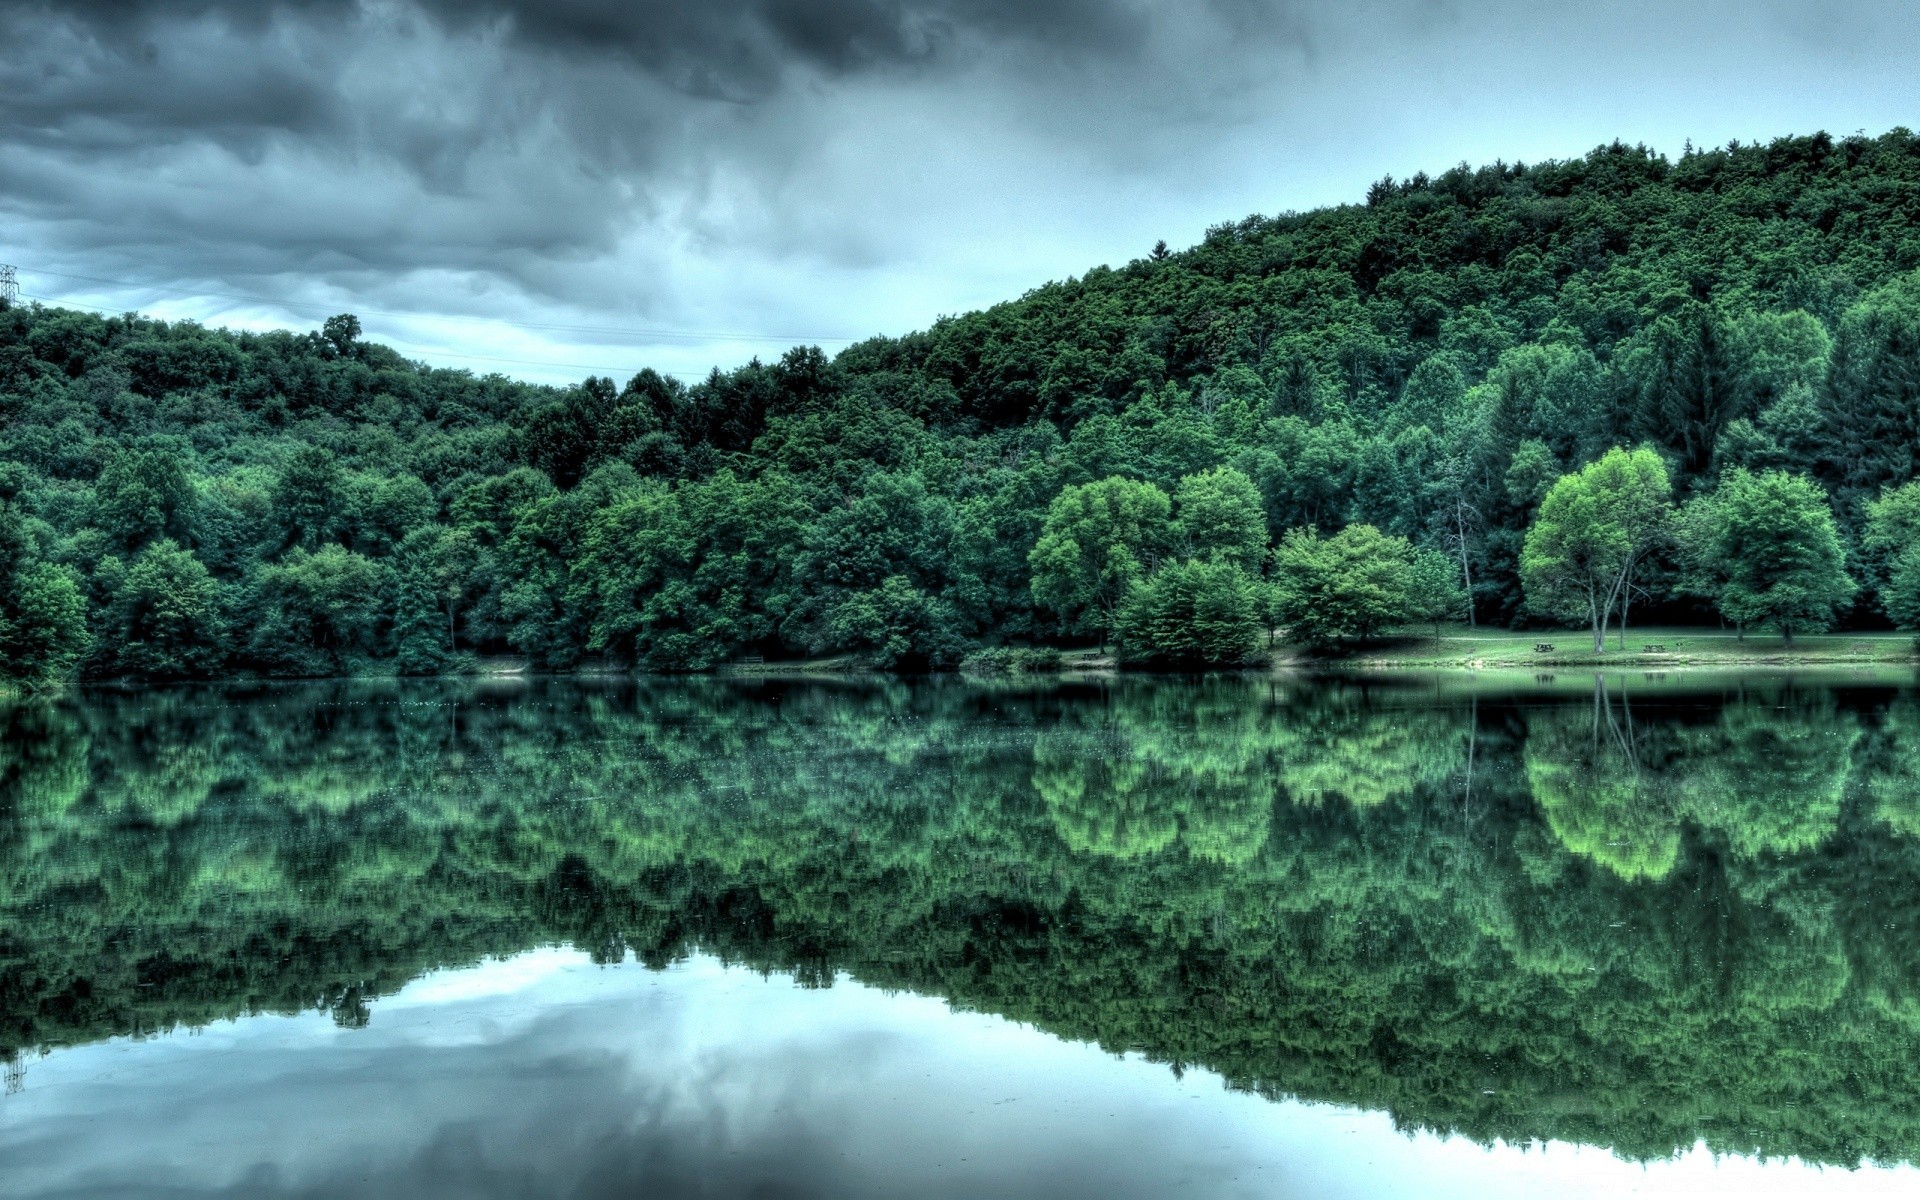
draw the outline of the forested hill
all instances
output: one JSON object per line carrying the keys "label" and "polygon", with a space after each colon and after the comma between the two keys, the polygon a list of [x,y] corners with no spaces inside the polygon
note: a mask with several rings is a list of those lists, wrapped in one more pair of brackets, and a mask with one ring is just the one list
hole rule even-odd
{"label": "forested hill", "polygon": [[[948,666],[981,648],[1113,635],[1134,658],[1217,662],[1250,652],[1267,622],[1331,639],[1446,611],[1467,579],[1479,620],[1510,624],[1596,611],[1594,577],[1641,606],[1786,626],[1920,619],[1920,489],[1901,499],[1920,441],[1920,137],[1901,129],[1877,138],[1806,137],[1664,157],[1615,143],[1574,161],[1457,170],[1374,185],[1363,204],[1217,226],[1200,244],[1048,285],[1015,301],[828,356],[807,347],[687,386],[651,372],[559,390],[411,364],[337,317],[316,333],[251,334],[29,306],[0,311],[0,662],[11,675],[329,674],[364,668],[441,671],[468,653],[520,653],[552,668],[600,655],[652,669],[700,669],[740,655],[856,654],[882,667]],[[1595,460],[1626,447],[1660,514],[1623,563],[1563,542],[1583,495],[1614,496]],[[1400,599],[1371,611],[1357,597],[1382,577]],[[1805,527],[1801,542],[1771,547],[1754,530]],[[1766,572],[1817,558],[1818,579]],[[1346,623],[1318,629],[1304,615],[1338,611]]]}

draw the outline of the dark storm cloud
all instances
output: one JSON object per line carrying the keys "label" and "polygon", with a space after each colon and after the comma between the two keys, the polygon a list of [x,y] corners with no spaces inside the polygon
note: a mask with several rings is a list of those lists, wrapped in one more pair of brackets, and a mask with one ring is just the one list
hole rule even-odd
{"label": "dark storm cloud", "polygon": [[935,60],[964,35],[1027,41],[1072,53],[1137,49],[1146,31],[1145,13],[1132,6],[1088,0],[832,0],[719,0],[694,5],[667,0],[555,0],[550,4],[531,0],[424,0],[426,9],[455,26],[501,19],[526,43],[573,53],[617,53],[689,90],[705,94],[717,83],[725,93],[759,95],[775,86],[790,63],[801,63],[835,76],[882,67],[925,65]]}
{"label": "dark storm cloud", "polygon": [[[1150,11],[1141,5],[1093,0],[517,0],[421,0],[391,4],[372,0],[46,0],[18,8],[9,27],[20,47],[32,45],[34,32],[62,28],[81,32],[113,53],[120,66],[153,67],[160,38],[186,24],[216,22],[244,54],[274,54],[264,37],[299,21],[321,36],[337,37],[365,18],[412,9],[452,33],[502,32],[520,46],[581,60],[614,57],[692,94],[754,100],[773,93],[796,66],[834,77],[881,69],[930,66],[974,43],[1025,43],[1072,57],[1138,52],[1150,31]],[[1209,0],[1200,7],[1220,7],[1243,20],[1247,11],[1268,9],[1275,0]]]}
{"label": "dark storm cloud", "polygon": [[[1142,62],[1155,36],[1208,17],[1197,8],[1075,0],[352,0],[47,0],[0,11],[0,205],[62,249],[111,255],[103,270],[233,280],[261,287],[263,270],[394,273],[432,269],[473,272],[541,292],[540,263],[601,257],[634,229],[659,221],[702,243],[735,238],[729,221],[687,217],[726,186],[731,210],[750,203],[749,226],[831,121],[860,120],[860,112],[818,116],[833,87],[874,80],[897,88],[1023,53],[1055,65]],[[1266,0],[1231,0],[1236,21]],[[19,257],[44,260],[52,246],[29,244]]]}

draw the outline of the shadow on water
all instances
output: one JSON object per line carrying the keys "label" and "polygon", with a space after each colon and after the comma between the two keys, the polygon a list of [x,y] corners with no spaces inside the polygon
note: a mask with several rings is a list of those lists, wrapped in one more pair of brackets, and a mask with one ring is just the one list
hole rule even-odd
{"label": "shadow on water", "polygon": [[1651,1159],[1692,1145],[1845,1164],[1920,1160],[1920,770],[1920,700],[1909,686],[1727,680],[1706,687],[1559,672],[1548,680],[1475,689],[1378,681],[1231,678],[990,687],[953,681],[376,684],[103,693],[0,710],[0,1043],[14,1088],[31,1052],[259,1012],[327,1010],[346,1028],[380,1021],[377,1001],[427,970],[557,943],[662,967],[698,949],[820,987],[844,973],[1184,1067],[1204,1065],[1249,1091],[1385,1109],[1403,1126],[1484,1138],[1576,1140]]}

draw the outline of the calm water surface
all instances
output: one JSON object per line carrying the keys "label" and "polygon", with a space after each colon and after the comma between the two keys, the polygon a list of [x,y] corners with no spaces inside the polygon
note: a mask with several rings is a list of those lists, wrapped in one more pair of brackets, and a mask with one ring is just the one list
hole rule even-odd
{"label": "calm water surface", "polygon": [[1913,1195],[1920,1182],[1920,778],[1920,695],[1910,679],[1672,681],[1562,676],[1521,685],[1419,680],[1065,684],[683,683],[273,687],[99,693],[0,709],[0,1194],[12,1196],[520,1197]]}

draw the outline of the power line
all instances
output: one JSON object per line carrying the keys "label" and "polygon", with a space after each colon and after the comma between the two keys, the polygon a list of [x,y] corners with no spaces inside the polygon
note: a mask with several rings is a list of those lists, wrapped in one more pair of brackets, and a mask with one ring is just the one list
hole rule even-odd
{"label": "power line", "polygon": [[[616,328],[513,321],[499,318],[413,313],[366,309],[358,309],[359,314],[409,320],[426,319],[453,323],[503,325],[532,330],[627,337],[633,336],[668,337],[720,342],[743,341],[787,344],[826,343],[850,344],[861,339],[849,337],[827,337],[696,330],[678,330],[642,327]],[[164,292],[191,298],[260,304],[290,310],[334,315],[331,306],[245,294],[209,292],[28,267],[29,273],[129,289]]]}

